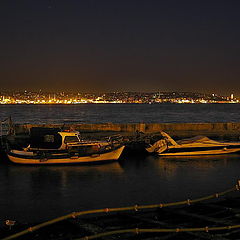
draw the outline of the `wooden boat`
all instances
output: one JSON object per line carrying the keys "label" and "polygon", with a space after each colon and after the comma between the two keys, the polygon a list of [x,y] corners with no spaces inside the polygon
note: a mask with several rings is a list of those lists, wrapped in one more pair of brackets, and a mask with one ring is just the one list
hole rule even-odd
{"label": "wooden boat", "polygon": [[7,153],[8,158],[12,162],[22,164],[60,164],[85,163],[109,161],[114,161],[118,160],[125,146],[122,146],[119,142],[109,141],[84,141],[80,139],[79,132],[70,131],[46,130],[46,129],[42,131],[38,128],[32,130],[30,134],[30,144],[26,148],[20,149],[10,149]]}
{"label": "wooden boat", "polygon": [[150,153],[156,153],[162,156],[182,156],[205,155],[210,155],[227,154],[240,152],[240,142],[220,142],[212,140],[205,136],[198,136],[191,138],[181,140],[176,142],[165,132],[161,132],[163,138],[156,142],[152,145],[145,149]]}
{"label": "wooden boat", "polygon": [[117,148],[97,153],[85,155],[85,156],[78,153],[76,153],[72,154],[60,152],[62,153],[47,153],[42,151],[34,152],[29,152],[16,150],[12,150],[7,153],[8,157],[11,162],[22,164],[59,164],[63,163],[67,164],[74,163],[87,163],[94,162],[107,161],[111,161],[118,160],[124,148],[124,146],[122,146]]}

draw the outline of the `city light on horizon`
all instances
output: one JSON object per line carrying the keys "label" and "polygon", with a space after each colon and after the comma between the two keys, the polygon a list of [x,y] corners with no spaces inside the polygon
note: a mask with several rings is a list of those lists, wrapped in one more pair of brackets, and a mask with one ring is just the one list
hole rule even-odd
{"label": "city light on horizon", "polygon": [[123,103],[146,104],[174,103],[181,104],[191,104],[198,103],[202,104],[207,103],[238,103],[240,102],[238,98],[234,98],[233,93],[229,96],[221,96],[217,94],[209,94],[181,92],[154,92],[150,93],[138,92],[116,92],[112,93],[92,94],[76,93],[78,94],[59,92],[51,93],[37,92],[33,92],[25,90],[24,92],[1,93],[0,98],[0,104],[66,104],[64,105],[73,104],[110,104],[125,104]]}

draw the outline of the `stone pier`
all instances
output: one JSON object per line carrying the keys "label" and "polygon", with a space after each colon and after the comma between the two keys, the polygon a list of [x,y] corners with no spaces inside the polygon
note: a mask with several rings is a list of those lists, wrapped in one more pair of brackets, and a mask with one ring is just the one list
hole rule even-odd
{"label": "stone pier", "polygon": [[[101,134],[101,133],[112,134],[132,135],[138,132],[146,134],[156,134],[161,131],[165,131],[173,137],[179,138],[186,137],[190,137],[198,135],[204,135],[220,139],[239,140],[240,132],[240,122],[230,122],[226,123],[118,123],[120,124],[114,123],[88,124],[65,124],[63,129],[70,129],[79,131],[84,134],[88,133]],[[21,134],[28,133],[30,128],[35,127],[58,127],[62,128],[64,125],[52,124],[44,124],[40,125],[34,124],[27,124],[25,125],[15,125],[15,130],[16,134]]]}

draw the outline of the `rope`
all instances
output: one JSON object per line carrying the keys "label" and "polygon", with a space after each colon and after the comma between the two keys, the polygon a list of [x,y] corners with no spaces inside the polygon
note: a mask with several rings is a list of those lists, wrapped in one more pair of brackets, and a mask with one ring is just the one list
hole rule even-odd
{"label": "rope", "polygon": [[[239,191],[240,187],[240,180],[238,180],[237,184],[233,187],[225,191],[207,196],[195,199],[192,200],[188,199],[184,201],[181,201],[169,203],[163,203],[151,205],[137,205],[125,207],[117,208],[111,208],[99,209],[83,211],[75,212],[53,219],[26,229],[22,231],[2,239],[3,240],[7,240],[14,239],[21,236],[31,232],[33,232],[39,229],[67,219],[74,218],[80,216],[99,213],[119,212],[128,211],[132,211],[130,210],[136,211],[145,209],[160,208],[174,206],[185,205],[190,205],[191,203],[195,203],[215,198],[217,198],[231,192],[238,191]],[[129,231],[131,230],[126,230]]]}
{"label": "rope", "polygon": [[141,229],[137,228],[133,229],[127,229],[117,230],[106,232],[80,238],[74,239],[77,240],[89,240],[98,238],[103,237],[119,234],[130,233],[136,234],[145,233],[169,233],[188,232],[206,232],[213,231],[228,230],[233,229],[240,228],[240,225],[230,225],[232,226],[214,227],[210,227],[192,228],[186,228],[166,229]]}

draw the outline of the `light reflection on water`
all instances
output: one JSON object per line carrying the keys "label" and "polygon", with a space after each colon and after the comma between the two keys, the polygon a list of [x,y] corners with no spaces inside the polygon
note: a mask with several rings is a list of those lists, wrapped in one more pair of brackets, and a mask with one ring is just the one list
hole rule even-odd
{"label": "light reflection on water", "polygon": [[222,191],[233,186],[240,175],[240,155],[224,155],[220,156],[182,157],[168,158],[150,156],[143,158],[124,159],[119,162],[110,163],[99,165],[82,166],[80,165],[58,166],[25,166],[9,164],[0,164],[0,218],[5,220],[9,218],[24,221],[41,221],[60,216],[74,211],[110,207],[118,207],[139,204],[150,204],[164,202],[183,200],[189,198],[194,198]]}

